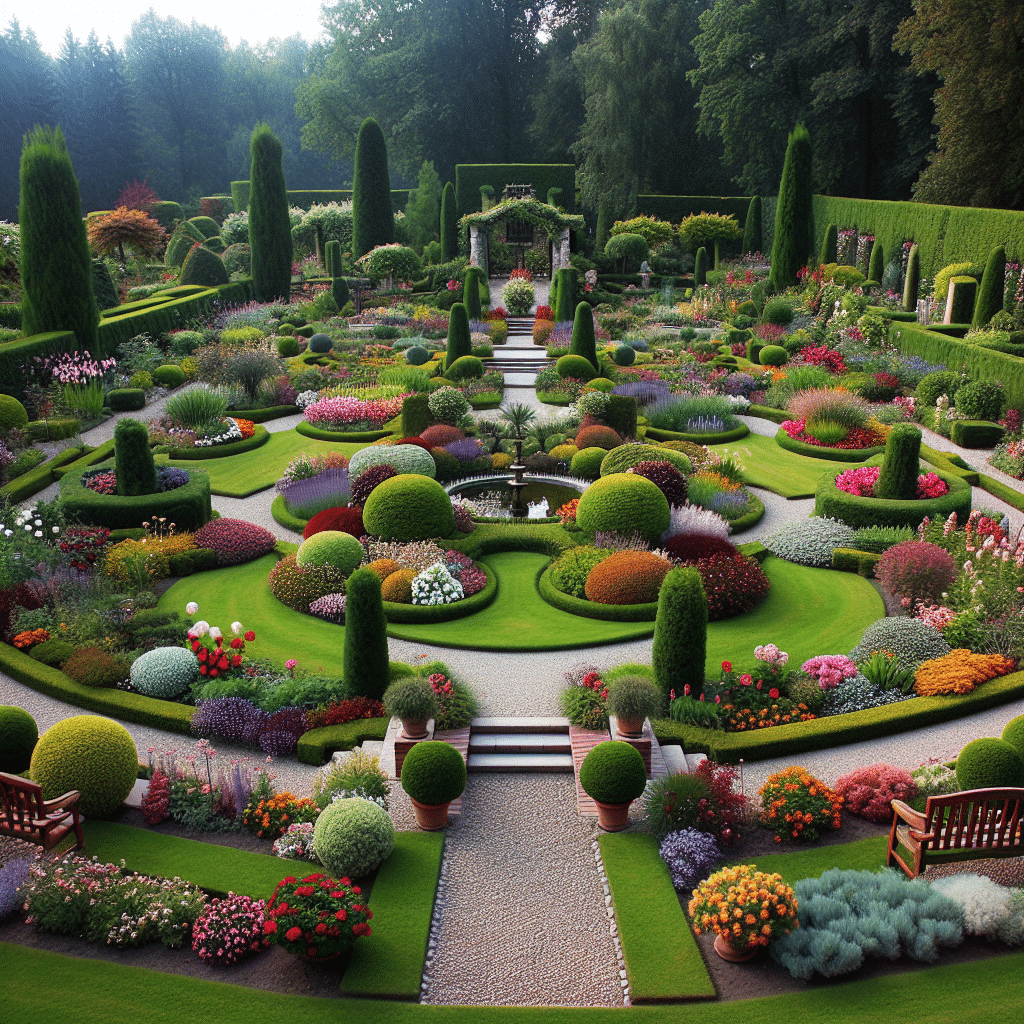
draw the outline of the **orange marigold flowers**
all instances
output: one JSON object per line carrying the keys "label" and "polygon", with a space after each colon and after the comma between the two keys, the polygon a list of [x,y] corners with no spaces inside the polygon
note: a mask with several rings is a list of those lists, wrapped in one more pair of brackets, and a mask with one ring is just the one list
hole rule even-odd
{"label": "orange marigold flowers", "polygon": [[955,649],[945,656],[925,662],[915,672],[915,690],[920,696],[961,695],[972,692],[979,684],[1008,673],[1017,666],[1014,660],[998,654],[976,654],[966,649]]}
{"label": "orange marigold flowers", "polygon": [[[726,937],[731,944],[741,949],[748,949],[767,944],[774,932],[772,922],[786,920],[785,924],[778,924],[778,935],[784,935],[799,925],[796,919],[797,902],[791,889],[778,874],[768,874],[758,871],[753,864],[723,869],[713,874],[696,888],[689,909],[696,935],[709,930]],[[766,898],[771,889],[776,895],[770,900]],[[721,912],[714,912],[721,906]]]}
{"label": "orange marigold flowers", "polygon": [[762,820],[775,834],[774,839],[780,843],[783,837],[813,841],[824,828],[840,828],[843,799],[820,780],[813,777],[802,767],[795,766],[770,776],[760,791],[762,803]]}

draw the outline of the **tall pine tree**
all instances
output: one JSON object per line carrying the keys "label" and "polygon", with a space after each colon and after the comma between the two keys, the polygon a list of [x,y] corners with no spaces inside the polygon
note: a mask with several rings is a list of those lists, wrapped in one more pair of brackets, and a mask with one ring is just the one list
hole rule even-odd
{"label": "tall pine tree", "polygon": [[777,291],[796,284],[798,272],[807,264],[813,250],[813,189],[811,140],[806,127],[798,124],[789,137],[776,208],[774,236],[771,257],[771,284]]}
{"label": "tall pine tree", "polygon": [[454,186],[450,181],[445,184],[442,194],[440,220],[440,236],[442,248],[442,258],[444,262],[454,260],[458,254],[457,206]]}
{"label": "tall pine tree", "polygon": [[359,258],[378,246],[394,242],[394,217],[386,146],[382,130],[374,119],[368,117],[360,127],[355,154],[353,189],[353,258]]}
{"label": "tall pine tree", "polygon": [[289,300],[293,249],[286,188],[282,165],[282,146],[267,124],[256,125],[252,134],[250,146],[251,160],[249,210],[249,235],[251,250],[251,265],[256,301],[267,302],[277,300],[285,302]]}

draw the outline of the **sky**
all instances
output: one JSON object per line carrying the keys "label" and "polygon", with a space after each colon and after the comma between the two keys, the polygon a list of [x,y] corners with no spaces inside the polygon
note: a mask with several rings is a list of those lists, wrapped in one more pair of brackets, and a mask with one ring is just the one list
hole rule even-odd
{"label": "sky", "polygon": [[151,5],[160,18],[174,17],[186,23],[197,22],[220,30],[233,47],[245,38],[252,46],[273,37],[284,38],[299,34],[308,42],[318,41],[322,33],[319,17],[321,0],[289,0],[284,5],[276,0],[249,0],[243,3],[220,0],[155,0],[151,3],[126,3],[122,0],[92,0],[88,3],[69,3],[65,0],[35,0],[30,4],[15,4],[13,0],[0,0],[0,28],[6,30],[15,15],[23,31],[32,28],[42,49],[53,57],[58,55],[66,29],[70,28],[83,44],[93,29],[103,44],[109,37],[120,50],[134,20]]}

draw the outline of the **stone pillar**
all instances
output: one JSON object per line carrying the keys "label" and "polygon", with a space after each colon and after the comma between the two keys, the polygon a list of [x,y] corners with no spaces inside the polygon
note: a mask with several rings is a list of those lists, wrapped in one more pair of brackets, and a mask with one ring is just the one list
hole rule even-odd
{"label": "stone pillar", "polygon": [[562,232],[558,245],[557,255],[553,261],[552,276],[559,269],[570,266],[570,230],[566,227]]}
{"label": "stone pillar", "polygon": [[482,238],[478,225],[470,225],[470,265],[482,267],[485,273],[487,273],[486,257],[484,246],[484,239]]}

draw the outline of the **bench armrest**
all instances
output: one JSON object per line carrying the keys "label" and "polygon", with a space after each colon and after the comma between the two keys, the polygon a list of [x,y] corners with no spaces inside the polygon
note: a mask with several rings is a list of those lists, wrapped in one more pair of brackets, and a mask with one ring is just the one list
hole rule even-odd
{"label": "bench armrest", "polygon": [[70,791],[58,797],[43,803],[44,810],[48,813],[52,811],[66,808],[77,803],[80,797],[80,791]]}
{"label": "bench armrest", "polygon": [[899,800],[891,800],[891,806],[896,816],[902,819],[910,825],[913,829],[920,830],[924,829],[926,822],[926,818],[924,814],[915,810],[904,802]]}

